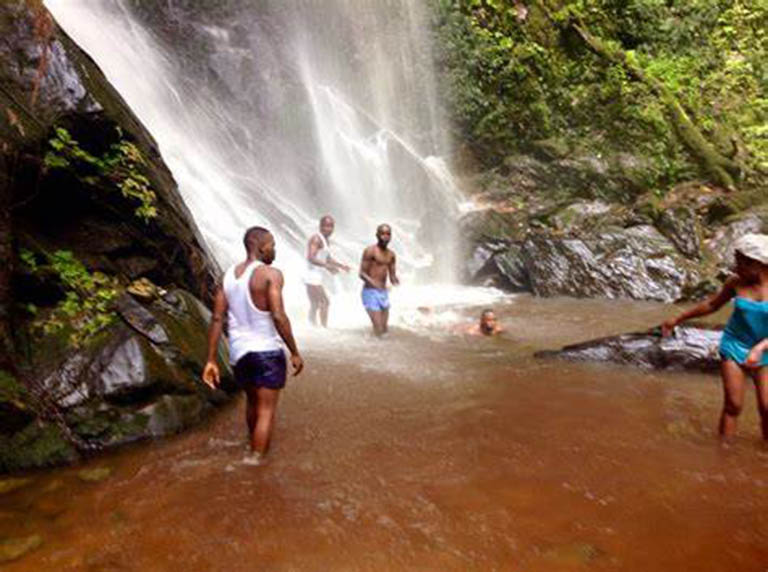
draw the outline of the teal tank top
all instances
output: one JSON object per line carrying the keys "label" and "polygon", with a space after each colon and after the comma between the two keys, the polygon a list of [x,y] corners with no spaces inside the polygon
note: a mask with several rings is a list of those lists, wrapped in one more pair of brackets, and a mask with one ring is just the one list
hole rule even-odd
{"label": "teal tank top", "polygon": [[[749,352],[754,345],[768,337],[768,301],[756,301],[741,297],[735,297],[733,312],[726,325],[720,343],[720,354],[723,360],[729,359],[741,364],[745,362]],[[768,366],[768,350],[763,355],[760,366]]]}

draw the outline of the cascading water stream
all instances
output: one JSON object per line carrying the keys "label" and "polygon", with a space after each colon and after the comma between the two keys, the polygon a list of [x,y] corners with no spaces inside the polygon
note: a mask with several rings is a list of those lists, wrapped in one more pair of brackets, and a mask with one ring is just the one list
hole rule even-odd
{"label": "cascading water stream", "polygon": [[[304,247],[320,216],[330,212],[338,220],[334,237],[338,257],[356,268],[362,248],[373,241],[376,225],[386,221],[394,227],[393,243],[406,284],[452,282],[455,274],[456,223],[461,197],[439,155],[449,150],[435,95],[425,6],[416,0],[331,0],[321,3],[278,0],[263,2],[255,9],[245,0],[225,0],[219,5],[182,11],[171,3],[122,0],[46,0],[46,4],[62,27],[92,56],[156,140],[207,243],[223,267],[242,257],[241,237],[245,228],[257,224],[269,227],[278,238],[278,266],[286,272],[289,300],[303,300]],[[356,291],[359,285],[354,272],[343,280],[346,291]],[[355,323],[366,319],[361,312]]]}

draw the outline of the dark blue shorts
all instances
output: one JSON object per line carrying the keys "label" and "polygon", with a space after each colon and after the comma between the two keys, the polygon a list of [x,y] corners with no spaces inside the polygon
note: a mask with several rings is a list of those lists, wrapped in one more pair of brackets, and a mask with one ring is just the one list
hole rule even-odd
{"label": "dark blue shorts", "polygon": [[249,352],[239,359],[234,367],[235,380],[240,388],[255,387],[264,387],[272,389],[281,389],[285,386],[287,366],[285,355],[282,350],[261,352]]}

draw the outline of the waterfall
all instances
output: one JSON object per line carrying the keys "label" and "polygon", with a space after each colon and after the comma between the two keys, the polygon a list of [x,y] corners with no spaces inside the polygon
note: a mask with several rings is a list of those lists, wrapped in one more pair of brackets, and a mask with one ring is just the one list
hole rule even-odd
{"label": "waterfall", "polygon": [[[425,2],[417,0],[222,0],[218,2],[176,2],[169,0],[45,0],[57,21],[94,60],[155,138],[183,196],[213,254],[224,267],[242,258],[242,234],[246,228],[257,224],[271,228],[278,242],[276,265],[286,272],[287,283],[300,288],[306,240],[316,230],[319,217],[330,212],[336,219],[335,242],[339,258],[356,268],[363,246],[374,242],[375,226],[385,221],[393,227],[392,247],[397,253],[405,283],[451,281],[455,267],[456,219],[461,197],[442,158],[450,148],[437,99],[430,47],[429,16]],[[358,289],[355,271],[345,282]]]}

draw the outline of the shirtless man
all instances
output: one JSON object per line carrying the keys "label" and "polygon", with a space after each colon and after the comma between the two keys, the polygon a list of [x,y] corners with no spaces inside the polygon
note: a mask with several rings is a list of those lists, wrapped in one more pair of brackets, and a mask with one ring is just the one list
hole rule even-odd
{"label": "shirtless man", "polygon": [[261,227],[252,227],[245,233],[244,240],[247,256],[245,260],[229,268],[224,275],[223,284],[216,290],[213,312],[209,328],[207,361],[202,374],[203,381],[213,388],[219,386],[220,374],[216,359],[218,344],[222,331],[224,314],[228,315],[229,353],[236,381],[245,391],[247,396],[246,416],[251,454],[243,462],[257,465],[268,450],[279,393],[286,381],[286,361],[280,341],[284,342],[291,354],[290,360],[294,375],[298,375],[304,366],[293,336],[290,321],[284,310],[282,293],[283,277],[281,271],[270,266],[275,258],[275,239],[269,231]]}
{"label": "shirtless man", "polygon": [[336,261],[331,255],[330,237],[335,229],[335,220],[329,215],[325,215],[319,220],[319,234],[315,234],[309,239],[306,256],[308,265],[304,279],[310,303],[309,320],[311,324],[316,325],[318,310],[320,315],[320,321],[323,327],[327,327],[330,301],[323,283],[331,276],[341,271],[349,272],[350,267]]}
{"label": "shirtless man", "polygon": [[396,286],[400,283],[396,275],[396,254],[387,248],[391,238],[391,227],[386,224],[380,224],[377,229],[377,244],[368,247],[363,251],[359,275],[364,283],[362,294],[363,304],[371,320],[375,335],[379,337],[388,332],[389,306],[390,308],[387,286],[387,274],[392,285]]}

